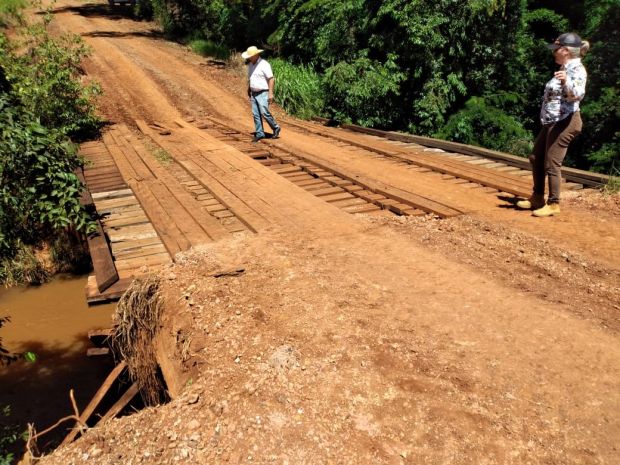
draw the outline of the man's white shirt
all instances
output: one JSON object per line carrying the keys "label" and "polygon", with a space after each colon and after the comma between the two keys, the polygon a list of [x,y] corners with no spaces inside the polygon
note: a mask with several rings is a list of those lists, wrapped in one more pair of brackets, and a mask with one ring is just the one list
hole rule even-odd
{"label": "man's white shirt", "polygon": [[248,70],[249,86],[252,92],[256,92],[269,89],[268,81],[269,79],[273,78],[273,74],[271,66],[266,60],[259,58],[255,64],[249,63]]}

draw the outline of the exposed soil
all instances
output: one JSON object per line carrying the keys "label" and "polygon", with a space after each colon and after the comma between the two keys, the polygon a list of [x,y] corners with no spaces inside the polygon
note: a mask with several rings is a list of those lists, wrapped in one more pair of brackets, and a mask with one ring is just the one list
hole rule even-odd
{"label": "exposed soil", "polygon": [[[320,154],[390,184],[424,186],[429,195],[458,204],[468,214],[452,219],[356,216],[356,228],[329,226],[329,235],[313,231],[275,230],[257,236],[245,233],[185,255],[162,273],[166,318],[160,333],[177,342],[175,353],[167,354],[183,369],[184,391],[172,403],[109,422],[41,461],[46,464],[214,463],[343,464],[616,464],[619,456],[620,418],[620,240],[620,199],[590,191],[565,195],[560,218],[537,219],[515,210],[500,196],[443,181],[435,176],[402,170],[360,152],[356,157],[322,138],[287,127],[285,114],[275,111],[283,123],[282,142],[293,150]],[[108,120],[134,125],[134,120],[169,121],[180,116],[217,117],[249,132],[253,128],[244,92],[243,69],[197,57],[182,46],[162,40],[153,25],[110,12],[107,6],[62,0],[57,5],[53,30],[79,32],[94,50],[85,70],[106,90],[99,107]],[[246,270],[238,276],[211,277],[214,272],[241,267]]]}

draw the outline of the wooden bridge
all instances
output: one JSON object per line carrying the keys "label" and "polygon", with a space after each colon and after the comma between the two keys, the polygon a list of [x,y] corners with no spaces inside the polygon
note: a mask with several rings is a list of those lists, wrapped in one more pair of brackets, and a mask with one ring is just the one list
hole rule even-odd
{"label": "wooden bridge", "polygon": [[[94,269],[86,290],[88,303],[118,299],[134,278],[159,270],[174,261],[177,254],[242,232],[253,233],[272,227],[303,233],[308,230],[328,235],[359,226],[350,216],[356,214],[385,215],[434,215],[445,218],[465,213],[463,207],[453,202],[432,198],[423,186],[412,186],[405,189],[386,184],[315,154],[295,152],[280,140],[251,144],[248,135],[215,120],[197,123],[178,120],[164,123],[135,122],[141,132],[134,132],[124,125],[115,125],[99,140],[81,145],[81,154],[86,161],[83,178],[88,190],[82,201],[98,214],[98,230],[88,238]],[[289,122],[291,128],[328,139],[330,143],[354,153],[362,150],[413,170],[438,174],[442,180],[467,185],[495,195],[499,192],[524,197],[531,192],[530,172],[510,163],[510,158],[500,159],[454,151],[429,148],[413,140],[375,131],[352,127],[348,130],[328,128],[309,122]],[[574,179],[590,183],[594,174],[573,170]],[[582,188],[582,183],[565,181],[565,189]]]}

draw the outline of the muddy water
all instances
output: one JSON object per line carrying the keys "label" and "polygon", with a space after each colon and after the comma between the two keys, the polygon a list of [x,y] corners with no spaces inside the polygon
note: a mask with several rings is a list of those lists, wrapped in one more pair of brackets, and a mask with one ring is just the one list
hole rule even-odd
{"label": "muddy water", "polygon": [[[59,276],[50,283],[39,287],[6,289],[0,288],[0,316],[10,316],[11,320],[0,331],[3,347],[15,353],[33,352],[37,358],[33,363],[22,358],[7,367],[0,367],[0,406],[10,405],[12,414],[9,418],[0,416],[0,427],[5,423],[18,424],[23,428],[28,423],[34,423],[37,430],[42,431],[62,417],[72,413],[68,390],[73,389],[78,406],[82,411],[111,368],[111,362],[105,358],[86,358],[87,347],[92,347],[87,337],[88,330],[109,327],[115,304],[87,307],[84,292],[87,277]],[[39,446],[46,451],[61,439],[72,422],[68,422],[40,439]]]}

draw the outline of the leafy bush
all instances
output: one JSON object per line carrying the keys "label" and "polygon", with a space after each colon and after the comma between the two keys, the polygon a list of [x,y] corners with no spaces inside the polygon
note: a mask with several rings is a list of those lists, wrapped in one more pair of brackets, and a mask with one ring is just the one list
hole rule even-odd
{"label": "leafy bush", "polygon": [[[487,106],[492,107],[508,118],[500,121],[507,126],[500,145],[505,149],[521,139],[519,127],[535,132],[539,125],[537,118],[542,92],[554,69],[553,56],[544,45],[570,29],[576,31],[592,43],[592,50],[584,62],[589,72],[588,92],[583,107],[584,133],[570,144],[566,162],[584,168],[594,165],[599,170],[608,170],[619,137],[615,136],[617,96],[620,57],[618,26],[620,19],[620,3],[616,0],[588,0],[584,2],[529,2],[522,0],[384,0],[372,2],[363,0],[230,0],[143,0],[153,5],[166,29],[180,31],[240,50],[252,44],[263,47],[265,43],[280,57],[294,64],[311,64],[317,73],[324,75],[325,110],[340,120],[393,129],[405,129],[427,135],[443,132],[452,116],[462,111],[471,114],[465,103],[475,96],[485,96]],[[509,93],[523,97],[508,107],[489,102],[486,95]],[[479,141],[496,141],[491,135],[504,130],[495,122],[492,130],[473,138]],[[523,143],[517,142],[516,151],[523,151]]]}
{"label": "leafy bush", "polygon": [[496,150],[524,156],[530,153],[532,146],[530,132],[523,128],[520,122],[500,109],[489,104],[485,98],[473,97],[466,104],[465,108],[450,117],[447,123],[435,136],[441,138],[472,145],[480,146]]}
{"label": "leafy bush", "polygon": [[327,112],[334,118],[342,122],[351,121],[364,126],[384,126],[393,124],[399,113],[399,107],[396,103],[400,90],[399,83],[405,79],[405,74],[400,71],[394,60],[394,56],[390,55],[385,63],[380,62],[364,57],[356,59],[353,63],[340,62],[326,70],[323,82]]}
{"label": "leafy bush", "polygon": [[[0,408],[0,432],[0,465],[11,465],[15,458],[13,453],[9,452],[9,448],[15,444],[21,437],[18,425],[8,424],[1,417],[8,418],[10,415],[10,406],[6,405],[2,405]],[[0,328],[1,324],[2,320],[0,318]]]}
{"label": "leafy bush", "polygon": [[0,182],[0,255],[9,254],[16,239],[22,239],[28,243],[34,243],[39,239],[50,235],[51,231],[65,228],[72,225],[79,229],[85,230],[90,220],[80,203],[80,198],[82,187],[74,171],[79,165],[75,147],[60,130],[44,128],[32,113],[26,112],[24,108],[10,106],[7,97],[0,95]]}
{"label": "leafy bush", "polygon": [[92,225],[90,218],[80,203],[82,186],[74,172],[81,163],[76,152],[76,147],[67,136],[78,136],[98,129],[100,122],[94,112],[93,96],[99,92],[94,86],[81,87],[79,63],[87,51],[79,39],[66,37],[57,42],[49,38],[44,28],[29,27],[30,41],[19,45],[20,54],[4,35],[0,35],[0,280],[6,282],[39,282],[47,277],[44,268],[37,260],[32,248],[68,227],[86,232]]}
{"label": "leafy bush", "polygon": [[597,171],[608,172],[615,166],[620,166],[620,129],[618,123],[620,119],[620,31],[618,27],[620,20],[620,4],[616,1],[589,2],[596,13],[588,16],[590,23],[587,30],[593,47],[584,60],[588,71],[588,84],[587,93],[582,106],[582,114],[584,122],[584,130],[579,144],[574,147],[576,152],[584,155],[579,158],[582,166],[593,166]]}
{"label": "leafy bush", "polygon": [[295,65],[281,59],[270,60],[276,78],[275,95],[275,100],[288,112],[299,117],[307,119],[313,116],[320,115],[324,106],[323,92],[321,86],[321,78],[313,69],[311,65]]}
{"label": "leafy bush", "polygon": [[216,44],[210,40],[200,39],[195,39],[190,42],[190,47],[192,51],[203,56],[215,58],[221,60],[228,60],[230,57],[230,51],[227,47],[220,45]]}
{"label": "leafy bush", "polygon": [[66,135],[73,137],[85,136],[97,131],[101,123],[100,118],[96,116],[93,100],[102,92],[97,84],[82,86],[80,62],[90,52],[79,36],[71,35],[62,36],[58,39],[52,39],[43,26],[30,26],[27,30],[29,41],[23,45],[27,46],[27,53],[14,54],[13,45],[4,39],[4,43],[0,45],[6,50],[7,54],[0,64],[3,68],[7,79],[12,85],[19,97],[19,101],[24,110],[36,115],[42,126],[56,128]]}

